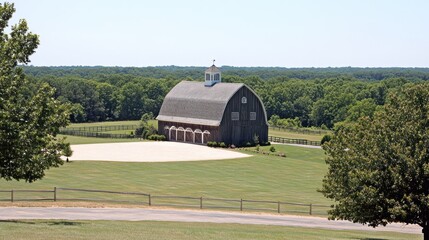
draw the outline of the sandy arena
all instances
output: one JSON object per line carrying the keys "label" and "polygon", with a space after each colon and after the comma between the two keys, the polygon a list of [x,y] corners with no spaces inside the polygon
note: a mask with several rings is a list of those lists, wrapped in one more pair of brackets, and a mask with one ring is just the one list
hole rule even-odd
{"label": "sandy arena", "polygon": [[73,156],[69,158],[72,161],[81,160],[104,161],[138,162],[164,162],[187,161],[219,160],[249,157],[250,155],[228,150],[211,148],[199,145],[174,142],[131,142],[129,143],[118,143],[92,144],[72,145]]}

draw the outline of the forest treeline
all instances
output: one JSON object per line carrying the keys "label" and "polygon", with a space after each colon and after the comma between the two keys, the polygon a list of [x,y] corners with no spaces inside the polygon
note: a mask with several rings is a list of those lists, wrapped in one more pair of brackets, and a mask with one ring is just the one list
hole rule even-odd
{"label": "forest treeline", "polygon": [[[384,104],[388,93],[406,85],[429,80],[429,68],[299,68],[295,69],[270,67],[232,67],[224,66],[222,70],[222,82],[239,82],[244,83],[253,88],[263,101],[269,118],[275,123],[287,122],[307,127],[311,126],[332,128],[336,122],[354,121],[361,116],[370,116],[376,111],[377,107]],[[181,80],[203,81],[204,67],[178,67],[174,66],[138,68],[132,67],[42,67],[24,66],[25,73],[32,84],[48,83],[56,89],[55,97],[64,102],[70,103],[73,109],[73,113],[70,117],[72,122],[93,122],[111,120],[133,120],[140,119],[143,113],[153,113],[156,117],[166,93]]]}

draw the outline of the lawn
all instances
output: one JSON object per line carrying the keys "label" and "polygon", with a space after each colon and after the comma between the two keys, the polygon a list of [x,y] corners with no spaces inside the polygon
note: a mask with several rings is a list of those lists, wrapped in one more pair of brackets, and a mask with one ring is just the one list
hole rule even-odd
{"label": "lawn", "polygon": [[[288,138],[299,139],[306,139],[312,141],[320,141],[325,134],[310,133],[312,134],[305,134],[287,130],[287,131],[269,128],[269,135],[272,136]],[[140,121],[115,121],[113,122],[103,122],[70,124],[68,127],[84,127],[111,126],[134,125],[138,125]],[[101,132],[115,134],[130,134],[131,130],[113,130],[109,131],[99,131]],[[151,120],[150,123],[157,128],[157,120]]]}
{"label": "lawn", "polygon": [[[132,121],[110,121],[102,122],[84,123],[73,123],[68,126],[69,127],[85,127],[104,126],[112,126],[131,125],[138,125],[140,121],[139,120],[136,120]],[[157,120],[152,120],[155,121]]]}
{"label": "lawn", "polygon": [[[322,150],[282,145],[276,145],[277,150],[287,153],[287,158],[257,154],[252,157],[240,159],[211,161],[156,163],[136,163],[89,161],[77,161],[66,163],[61,167],[48,170],[44,179],[33,183],[0,180],[0,189],[51,189],[55,186],[60,187],[139,192],[161,195],[173,195],[222,198],[267,200],[304,203],[323,204],[325,205],[331,203],[317,191],[321,186],[321,180],[327,169]],[[92,197],[90,194],[70,192],[58,192],[58,198],[81,197]],[[0,198],[7,198],[9,194],[3,193]],[[120,196],[112,195],[108,197],[120,198]],[[22,193],[17,193],[16,198],[20,197]],[[133,199],[139,198],[135,195]]]}
{"label": "lawn", "polygon": [[66,137],[66,142],[70,142],[69,143],[74,145],[79,144],[87,144],[106,143],[126,142],[130,142],[141,141],[141,140],[134,138],[119,139],[117,138],[101,138],[89,137],[85,137],[66,135],[59,135],[59,137]]}
{"label": "lawn", "polygon": [[339,239],[343,240],[348,239],[359,240],[378,239],[376,240],[422,239],[421,235],[417,234],[406,234],[386,232],[331,230],[308,228],[255,225],[204,223],[166,222],[148,221],[127,222],[125,221],[76,221],[54,220],[21,220],[17,221],[0,221],[0,239],[28,239],[30,235],[32,239],[104,239],[144,239],[151,240],[168,239],[175,240],[208,239],[212,240],[243,239],[252,239],[256,240],[263,239],[272,239],[315,240],[330,239],[334,240]]}
{"label": "lawn", "polygon": [[320,141],[324,135],[325,134],[306,134],[289,131],[280,130],[276,129],[269,128],[269,136],[282,137],[286,138],[299,139],[304,139],[312,141]]}

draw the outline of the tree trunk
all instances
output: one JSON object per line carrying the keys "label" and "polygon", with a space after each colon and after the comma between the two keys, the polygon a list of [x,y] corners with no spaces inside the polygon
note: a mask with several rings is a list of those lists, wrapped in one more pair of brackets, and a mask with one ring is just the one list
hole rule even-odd
{"label": "tree trunk", "polygon": [[429,225],[425,225],[422,230],[423,234],[423,239],[425,240],[429,240]]}

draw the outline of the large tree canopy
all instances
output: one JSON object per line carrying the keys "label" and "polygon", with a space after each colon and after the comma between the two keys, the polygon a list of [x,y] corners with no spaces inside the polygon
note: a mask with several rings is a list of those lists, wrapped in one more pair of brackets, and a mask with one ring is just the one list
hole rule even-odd
{"label": "large tree canopy", "polygon": [[323,181],[322,193],[328,198],[332,199],[336,202],[330,212],[330,219],[342,219],[367,224],[371,226],[384,225],[390,222],[400,222],[410,224],[417,224],[423,227],[425,239],[429,239],[429,84],[425,83],[418,85],[406,86],[399,91],[389,95],[386,105],[371,118],[367,117],[361,119],[355,124],[347,125],[339,130],[330,142],[323,145],[328,156],[326,161],[329,166],[329,170]]}
{"label": "large tree canopy", "polygon": [[6,3],[0,4],[0,177],[9,180],[14,179],[18,180],[23,179],[30,182],[42,178],[46,169],[58,166],[63,162],[60,158],[62,151],[69,146],[56,137],[60,127],[66,126],[68,122],[68,112],[65,105],[61,104],[53,98],[54,90],[46,84],[39,85],[37,91],[30,91],[22,69],[16,66],[20,64],[25,64],[29,62],[29,57],[35,50],[39,43],[38,36],[29,32],[26,21],[21,19],[18,24],[11,27],[10,34],[4,33],[15,10],[13,4]]}

